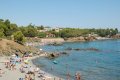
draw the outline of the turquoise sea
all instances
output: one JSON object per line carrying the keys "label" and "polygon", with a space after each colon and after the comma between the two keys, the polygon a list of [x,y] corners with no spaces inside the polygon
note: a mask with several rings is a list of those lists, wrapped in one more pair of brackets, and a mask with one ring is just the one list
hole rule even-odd
{"label": "turquoise sea", "polygon": [[[46,46],[38,46],[38,48],[42,48],[44,51],[51,52],[58,52],[65,51],[65,49],[69,47],[74,48],[80,48],[84,49],[89,48],[95,48],[100,50],[98,51],[89,51],[91,50],[83,51],[85,50],[75,51],[76,50],[67,51],[69,53],[69,55],[63,55],[55,59],[49,60],[51,59],[44,58],[40,58],[33,60],[34,64],[41,66],[40,68],[45,71],[52,74],[60,77],[66,79],[66,74],[69,73],[70,75],[70,80],[74,80],[74,76],[76,72],[80,72],[82,80],[120,80],[120,40],[118,39],[116,40],[103,40],[99,41],[83,42],[67,42],[60,46],[44,45]],[[53,61],[57,61],[58,64],[54,64]],[[53,68],[51,71],[51,67]]]}

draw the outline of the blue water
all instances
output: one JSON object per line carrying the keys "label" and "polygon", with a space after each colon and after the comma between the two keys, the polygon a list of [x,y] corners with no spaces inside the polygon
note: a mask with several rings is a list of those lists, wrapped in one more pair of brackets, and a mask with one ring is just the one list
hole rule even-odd
{"label": "blue water", "polygon": [[[76,51],[74,50],[68,51],[69,55],[63,55],[55,59],[51,60],[42,57],[42,58],[35,59],[34,62],[35,64],[40,65],[42,70],[44,70],[49,73],[53,74],[62,78],[66,79],[66,73],[70,73],[71,77],[70,76],[70,80],[74,80],[74,76],[76,72],[80,72],[82,80],[120,80],[120,40],[105,40],[103,41],[82,42],[78,42],[64,43],[63,45],[59,46],[54,46],[48,45],[44,46],[40,46],[37,48],[41,48],[46,51],[50,52],[54,52],[65,51],[65,49],[69,47],[74,48],[96,48],[100,50],[101,51]],[[54,60],[58,62],[58,64],[54,64],[53,62]],[[51,66],[54,69],[52,70],[51,71]]]}

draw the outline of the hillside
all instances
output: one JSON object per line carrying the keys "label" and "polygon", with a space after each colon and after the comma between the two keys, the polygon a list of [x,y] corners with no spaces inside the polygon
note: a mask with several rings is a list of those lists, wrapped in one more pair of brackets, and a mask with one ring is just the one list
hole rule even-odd
{"label": "hillside", "polygon": [[30,52],[35,53],[39,50],[33,47],[30,47],[19,44],[11,40],[4,39],[0,39],[0,55],[9,55],[13,54],[17,52],[18,54],[22,54],[26,52]]}

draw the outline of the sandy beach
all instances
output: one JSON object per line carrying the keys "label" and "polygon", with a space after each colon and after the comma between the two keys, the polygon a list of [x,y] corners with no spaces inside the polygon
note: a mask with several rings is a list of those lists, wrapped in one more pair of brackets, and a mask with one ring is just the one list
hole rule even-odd
{"label": "sandy beach", "polygon": [[[3,74],[1,74],[0,80],[20,80],[20,78],[23,78],[23,80],[26,80],[24,79],[26,74],[28,71],[27,67],[25,70],[25,73],[21,73],[20,70],[21,65],[24,65],[21,63],[17,63],[15,68],[17,69],[15,70],[10,70],[6,68],[5,67],[5,60],[6,62],[7,58],[10,58],[5,56],[4,57],[0,57],[0,69],[2,69]],[[35,73],[35,79],[33,80],[64,80],[57,77],[45,72],[41,70],[38,71],[44,73],[45,73],[44,78],[45,79],[42,79],[38,77],[40,75],[37,73]],[[32,63],[32,59],[34,59],[38,57],[43,56],[45,55],[43,54],[39,55],[41,56],[36,56],[32,57],[29,58],[29,62],[28,66],[33,66],[31,67],[36,68],[36,66]]]}

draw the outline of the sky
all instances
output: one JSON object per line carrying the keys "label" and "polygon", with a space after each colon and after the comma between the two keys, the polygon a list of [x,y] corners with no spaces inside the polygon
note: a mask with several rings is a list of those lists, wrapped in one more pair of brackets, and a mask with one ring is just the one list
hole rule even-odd
{"label": "sky", "polygon": [[87,28],[118,28],[120,31],[120,0],[0,0],[0,18],[3,19],[8,19],[14,23],[18,24],[19,25],[27,25],[31,23],[37,25],[41,25],[55,27],[68,27]]}

